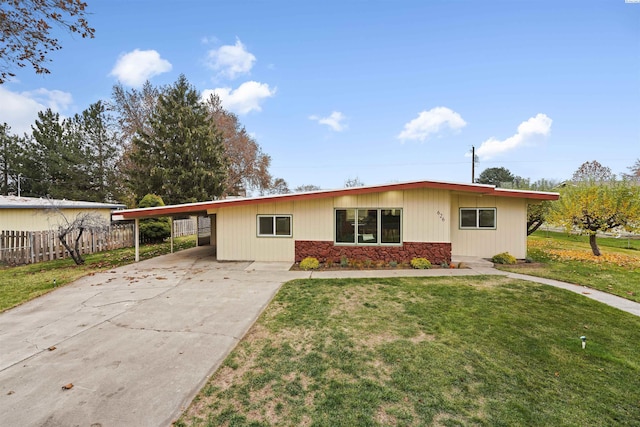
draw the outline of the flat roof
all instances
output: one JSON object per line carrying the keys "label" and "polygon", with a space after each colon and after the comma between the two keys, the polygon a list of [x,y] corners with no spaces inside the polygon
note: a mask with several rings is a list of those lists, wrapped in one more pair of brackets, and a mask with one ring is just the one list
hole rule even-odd
{"label": "flat roof", "polygon": [[64,200],[41,198],[10,196],[0,196],[0,209],[49,209],[53,208],[92,209],[109,209],[114,210],[119,209],[123,209],[127,206],[123,204],[117,204],[93,202],[81,201]]}
{"label": "flat roof", "polygon": [[508,197],[538,200],[558,200],[559,193],[522,190],[501,189],[492,185],[456,183],[437,181],[412,181],[408,182],[335,189],[262,196],[243,198],[232,198],[210,201],[147,208],[127,209],[112,213],[113,220],[129,220],[139,218],[148,218],[164,216],[195,215],[205,214],[210,209],[288,201],[318,199],[351,195],[369,194],[390,191],[397,191],[426,188],[433,189],[441,189],[453,191],[501,197]]}

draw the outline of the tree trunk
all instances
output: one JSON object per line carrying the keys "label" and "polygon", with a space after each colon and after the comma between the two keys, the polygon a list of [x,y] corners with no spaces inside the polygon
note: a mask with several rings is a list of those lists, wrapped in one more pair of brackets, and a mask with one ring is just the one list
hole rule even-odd
{"label": "tree trunk", "polygon": [[544,222],[543,220],[533,220],[535,221],[528,222],[527,225],[527,236],[531,235],[534,232],[545,223]]}
{"label": "tree trunk", "polygon": [[[79,249],[79,240],[80,236],[76,239],[75,244],[75,248],[71,248],[71,246],[67,243],[66,238],[68,231],[62,231],[58,236],[60,240],[63,245],[67,250],[74,261],[76,265],[84,265],[84,260],[81,256]],[[79,234],[82,235],[82,228]]]}
{"label": "tree trunk", "polygon": [[79,227],[79,232],[75,240],[75,256],[72,257],[77,265],[83,265],[85,261],[84,260],[81,255],[79,247],[79,243],[84,230],[85,229],[81,227],[80,229]]}
{"label": "tree trunk", "polygon": [[589,237],[589,241],[592,251],[595,256],[599,256],[602,254],[601,253],[597,244],[596,239],[596,234],[591,234]]}

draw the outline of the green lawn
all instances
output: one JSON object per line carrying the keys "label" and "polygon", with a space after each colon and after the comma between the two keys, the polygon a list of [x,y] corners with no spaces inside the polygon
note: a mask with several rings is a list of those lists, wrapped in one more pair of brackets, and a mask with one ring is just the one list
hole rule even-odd
{"label": "green lawn", "polygon": [[[566,291],[503,277],[478,277],[323,280],[298,280],[285,284],[261,317],[206,385],[176,425],[282,426],[301,425],[326,426],[438,425],[443,426],[587,426],[637,425],[640,418],[640,318]],[[587,335],[587,348],[581,349],[581,335]]]}
{"label": "green lawn", "polygon": [[563,233],[539,231],[528,237],[528,256],[534,261],[541,264],[534,267],[523,266],[515,268],[501,265],[500,269],[526,274],[554,279],[586,286],[620,296],[640,303],[640,240],[633,240],[610,238],[597,238],[602,254],[601,258],[592,255],[587,236],[568,235]]}
{"label": "green lawn", "polygon": [[[57,287],[67,284],[83,276],[134,262],[135,256],[134,248],[124,248],[85,256],[85,264],[77,267],[71,259],[57,260],[15,267],[0,267],[0,312],[51,291]],[[140,250],[140,259],[147,259],[170,252],[170,242],[159,244],[141,245]],[[174,239],[174,250],[180,250],[195,246],[195,235]],[[54,278],[56,283],[54,287]]]}

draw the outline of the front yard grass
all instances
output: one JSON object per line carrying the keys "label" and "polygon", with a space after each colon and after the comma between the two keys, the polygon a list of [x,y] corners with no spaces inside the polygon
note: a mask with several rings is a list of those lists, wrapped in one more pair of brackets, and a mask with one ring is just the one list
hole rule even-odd
{"label": "front yard grass", "polygon": [[[134,248],[125,248],[83,256],[86,264],[79,266],[75,265],[71,258],[13,267],[0,267],[0,312],[42,295],[86,275],[132,263],[136,260]],[[140,245],[140,259],[142,260],[169,253],[170,249],[170,242],[166,242],[159,244]],[[195,236],[188,236],[174,239],[174,252],[195,246]]]}
{"label": "front yard grass", "polygon": [[[588,426],[637,425],[640,415],[640,318],[563,290],[502,277],[500,276],[328,280],[308,279],[286,283],[253,327],[210,380],[175,426],[280,426],[301,425],[328,426],[439,425],[513,426],[518,425]],[[582,350],[580,336],[587,336],[587,348]]]}
{"label": "front yard grass", "polygon": [[498,269],[564,281],[589,287],[616,295],[633,301],[640,302],[640,240],[632,240],[598,237],[598,243],[603,254],[599,257],[592,255],[587,236],[569,235],[565,233],[538,231],[528,237],[528,256],[535,262],[540,264],[530,268],[526,264],[518,267],[504,266],[497,266]]}

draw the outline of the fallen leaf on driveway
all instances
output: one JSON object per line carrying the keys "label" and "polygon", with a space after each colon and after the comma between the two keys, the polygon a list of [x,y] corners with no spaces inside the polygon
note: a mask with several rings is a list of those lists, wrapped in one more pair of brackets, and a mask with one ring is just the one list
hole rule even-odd
{"label": "fallen leaf on driveway", "polygon": [[68,384],[62,386],[63,391],[64,390],[68,390],[72,388],[73,388],[73,384],[72,383],[68,383]]}
{"label": "fallen leaf on driveway", "polygon": [[50,351],[52,351],[56,349],[56,347],[54,346],[52,346],[47,349]]}

